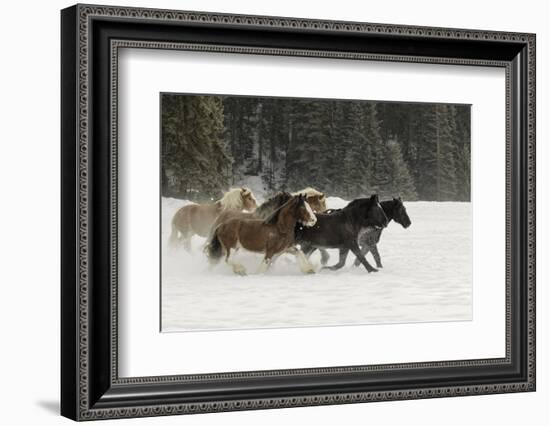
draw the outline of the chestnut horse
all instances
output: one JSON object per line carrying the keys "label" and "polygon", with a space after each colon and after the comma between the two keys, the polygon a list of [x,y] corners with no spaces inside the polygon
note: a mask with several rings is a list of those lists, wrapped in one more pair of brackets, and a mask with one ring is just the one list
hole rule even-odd
{"label": "chestnut horse", "polygon": [[195,235],[206,237],[209,235],[211,228],[216,219],[223,211],[232,210],[239,212],[243,210],[252,211],[258,206],[255,198],[251,191],[247,188],[233,188],[224,194],[222,198],[214,203],[204,204],[191,204],[184,206],[177,211],[172,219],[171,228],[171,234],[169,240],[170,246],[175,247],[181,242],[187,250],[189,250],[191,237]]}
{"label": "chestnut horse", "polygon": [[[310,187],[292,194],[284,191],[280,191],[263,203],[252,212],[248,212],[232,209],[228,209],[220,213],[211,228],[211,233],[222,223],[234,218],[248,219],[267,219],[272,213],[283,205],[294,196],[302,194],[314,213],[324,212],[326,210],[325,195],[322,193]],[[211,240],[212,235],[210,235],[207,241]]]}
{"label": "chestnut horse", "polygon": [[234,261],[232,257],[241,247],[251,252],[264,253],[264,258],[259,269],[259,273],[265,272],[278,256],[284,252],[295,254],[298,258],[303,272],[312,273],[313,269],[301,251],[295,247],[294,229],[297,223],[310,227],[316,224],[316,217],[303,194],[293,197],[265,220],[246,218],[233,218],[219,225],[215,230],[211,240],[206,248],[207,254],[212,262],[218,262],[225,253],[225,262],[232,267],[235,274],[246,275],[244,266]]}

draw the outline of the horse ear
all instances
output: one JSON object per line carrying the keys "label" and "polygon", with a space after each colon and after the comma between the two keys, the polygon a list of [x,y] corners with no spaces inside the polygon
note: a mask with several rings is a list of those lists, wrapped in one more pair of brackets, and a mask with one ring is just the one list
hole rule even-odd
{"label": "horse ear", "polygon": [[380,202],[379,201],[379,197],[378,194],[373,194],[371,197],[371,201],[372,201],[376,203]]}

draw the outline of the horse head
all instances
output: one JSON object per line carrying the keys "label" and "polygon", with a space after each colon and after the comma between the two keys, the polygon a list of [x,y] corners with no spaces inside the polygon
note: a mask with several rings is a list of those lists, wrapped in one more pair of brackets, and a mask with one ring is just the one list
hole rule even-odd
{"label": "horse head", "polygon": [[268,218],[264,220],[264,224],[276,224],[278,229],[281,234],[285,234],[289,229],[293,230],[296,223],[300,223],[306,226],[313,226],[316,222],[316,217],[311,208],[307,203],[304,195],[294,196],[283,205],[273,212]]}
{"label": "horse head", "polygon": [[315,213],[320,213],[324,212],[327,208],[326,203],[326,199],[325,194],[311,187],[308,187],[293,193],[292,195],[306,195],[306,200]]}
{"label": "horse head", "polygon": [[241,194],[242,209],[251,212],[255,210],[258,207],[257,202],[251,190],[247,188],[243,187],[242,186],[240,196]]}
{"label": "horse head", "polygon": [[307,196],[302,194],[298,196],[296,207],[297,222],[305,226],[309,227],[314,226],[317,221],[315,214],[307,200]]}
{"label": "horse head", "polygon": [[412,223],[409,217],[405,207],[400,196],[396,198],[393,198],[393,220],[394,220],[405,228],[405,229],[409,227]]}
{"label": "horse head", "polygon": [[320,194],[311,195],[307,195],[306,201],[310,206],[313,210],[314,212],[321,213],[327,210],[326,201],[326,197],[324,193],[320,193]]}

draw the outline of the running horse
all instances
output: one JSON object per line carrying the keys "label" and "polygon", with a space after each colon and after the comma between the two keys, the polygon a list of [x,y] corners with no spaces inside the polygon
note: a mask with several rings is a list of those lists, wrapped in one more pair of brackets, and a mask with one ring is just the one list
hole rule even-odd
{"label": "running horse", "polygon": [[[380,240],[383,229],[368,227],[361,231],[358,237],[358,243],[361,249],[361,254],[366,257],[369,252],[371,252],[378,268],[382,268],[381,258],[377,246]],[[405,229],[409,227],[412,223],[400,196],[391,200],[379,202],[390,223],[393,220]],[[354,263],[355,266],[359,266],[360,262],[357,258]]]}
{"label": "running horse", "polygon": [[198,235],[204,237],[209,235],[212,225],[220,214],[225,211],[254,211],[257,206],[256,200],[250,189],[244,188],[234,188],[225,193],[222,198],[213,203],[203,204],[191,204],[181,207],[175,214],[171,223],[171,234],[169,238],[169,246],[174,247],[182,243],[187,250],[190,250],[190,242],[193,235]]}
{"label": "running horse", "polygon": [[264,258],[259,268],[258,273],[264,273],[280,254],[288,252],[296,255],[298,259],[303,272],[308,273],[314,272],[304,256],[303,252],[295,247],[295,227],[299,223],[306,227],[310,227],[316,224],[316,218],[304,195],[294,196],[281,207],[274,212],[265,220],[259,219],[236,217],[220,224],[215,230],[210,241],[205,250],[211,262],[216,264],[225,254],[225,262],[232,267],[234,274],[245,275],[246,271],[243,265],[234,261],[234,254],[241,248],[253,252],[264,254]]}
{"label": "running horse", "polygon": [[316,226],[308,228],[296,226],[296,240],[300,245],[305,255],[309,256],[316,248],[339,248],[340,259],[337,264],[326,268],[336,270],[344,266],[348,252],[352,251],[369,273],[378,271],[371,266],[361,253],[357,240],[359,234],[362,229],[369,227],[380,229],[387,227],[388,219],[379,201],[378,195],[374,194],[369,198],[355,199],[342,209],[329,214],[318,214]]}

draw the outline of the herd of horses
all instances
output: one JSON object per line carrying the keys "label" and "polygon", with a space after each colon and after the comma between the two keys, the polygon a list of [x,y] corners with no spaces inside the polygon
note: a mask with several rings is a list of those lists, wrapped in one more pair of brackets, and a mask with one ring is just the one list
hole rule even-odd
{"label": "herd of horses", "polygon": [[[316,250],[321,251],[321,262],[324,268],[335,270],[342,268],[350,251],[356,256],[355,266],[362,264],[369,273],[378,271],[364,257],[371,251],[378,268],[383,267],[377,246],[384,228],[393,220],[405,228],[412,224],[400,197],[380,202],[377,194],[364,198],[355,199],[342,209],[326,209],[326,195],[310,187],[294,193],[279,192],[259,206],[251,190],[247,188],[232,188],[217,202],[202,204],[191,204],[181,207],[172,219],[169,243],[173,248],[182,245],[190,251],[190,241],[194,234],[207,238],[204,250],[211,262],[217,264],[223,257],[235,274],[246,275],[246,269],[235,260],[235,255],[240,249],[263,254],[263,259],[258,272],[265,272],[281,254],[288,253],[295,256],[302,272],[314,274],[315,270],[308,258]],[[328,249],[339,249],[339,261],[331,266],[326,266],[329,259]]]}

